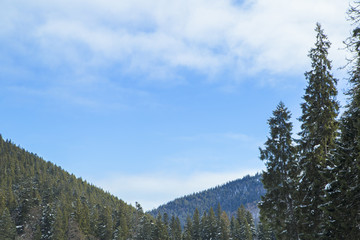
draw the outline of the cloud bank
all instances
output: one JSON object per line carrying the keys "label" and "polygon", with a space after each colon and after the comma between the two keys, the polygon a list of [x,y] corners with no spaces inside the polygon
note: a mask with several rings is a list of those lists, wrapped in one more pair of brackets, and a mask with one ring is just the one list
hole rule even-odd
{"label": "cloud bank", "polygon": [[314,29],[316,21],[322,23],[333,44],[332,58],[337,65],[344,61],[344,54],[337,50],[348,33],[349,25],[346,21],[345,13],[349,2],[342,0],[292,1],[278,0],[273,1],[261,0],[245,0],[241,2],[229,0],[176,0],[164,1],[127,0],[119,1],[110,0],[42,1],[20,1],[3,1],[0,5],[0,32],[1,42],[11,48],[7,54],[12,51],[49,69],[63,68],[76,76],[100,72],[107,69],[129,75],[140,74],[151,80],[174,81],[181,77],[181,70],[185,69],[203,74],[212,80],[225,72],[230,72],[230,76],[238,76],[257,73],[263,71],[271,73],[289,73],[303,70],[308,64],[307,53],[315,39]]}

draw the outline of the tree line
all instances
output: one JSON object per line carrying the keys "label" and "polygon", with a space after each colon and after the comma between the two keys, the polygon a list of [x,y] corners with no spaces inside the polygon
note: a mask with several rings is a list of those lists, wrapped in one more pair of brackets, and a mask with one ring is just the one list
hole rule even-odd
{"label": "tree line", "polygon": [[277,239],[360,239],[360,25],[360,1],[355,1],[348,11],[348,16],[354,27],[351,36],[346,39],[345,44],[352,56],[347,65],[348,69],[350,89],[346,92],[348,101],[343,114],[339,117],[339,104],[336,99],[337,93],[336,85],[338,80],[333,76],[331,62],[328,58],[328,51],[331,44],[319,23],[316,26],[316,40],[315,45],[309,52],[309,57],[311,61],[311,70],[305,73],[307,85],[301,106],[302,114],[298,120],[302,123],[298,139],[293,139],[291,113],[281,101],[268,121],[270,131],[269,136],[264,146],[260,151],[260,159],[264,161],[267,168],[263,175],[262,181],[267,192],[263,197],[259,205],[261,222],[272,229]]}
{"label": "tree line", "polygon": [[261,196],[266,194],[261,181],[261,174],[259,173],[252,176],[247,175],[241,178],[216,187],[182,197],[176,199],[148,212],[154,217],[157,217],[158,213],[162,214],[166,213],[171,216],[174,215],[179,218],[182,226],[184,226],[188,216],[192,216],[196,208],[202,216],[205,211],[209,211],[210,208],[216,209],[219,203],[221,206],[222,210],[226,212],[229,217],[237,213],[238,208],[242,205],[253,214],[254,221],[258,221],[258,209],[257,205]]}

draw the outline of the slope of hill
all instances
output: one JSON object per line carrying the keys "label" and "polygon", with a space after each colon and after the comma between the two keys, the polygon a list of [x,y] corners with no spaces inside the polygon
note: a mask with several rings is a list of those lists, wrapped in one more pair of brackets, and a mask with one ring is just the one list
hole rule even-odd
{"label": "slope of hill", "polygon": [[218,204],[220,204],[221,208],[230,216],[234,215],[238,208],[242,205],[253,214],[254,219],[258,218],[259,211],[256,204],[260,201],[260,197],[265,194],[265,192],[261,180],[261,174],[257,174],[254,176],[246,176],[241,179],[229,182],[223,185],[176,199],[149,212],[151,215],[155,216],[160,213],[162,216],[165,212],[170,216],[174,215],[179,217],[180,220],[183,224],[188,216],[192,216],[196,208],[198,209],[201,215],[205,211],[209,211],[210,208],[216,209]]}
{"label": "slope of hill", "polygon": [[70,174],[53,164],[45,161],[35,154],[30,153],[6,140],[0,135],[0,239],[55,239],[128,239],[137,234],[140,220],[144,223],[144,218],[151,219],[153,218],[144,214],[139,204],[136,209],[106,192]]}

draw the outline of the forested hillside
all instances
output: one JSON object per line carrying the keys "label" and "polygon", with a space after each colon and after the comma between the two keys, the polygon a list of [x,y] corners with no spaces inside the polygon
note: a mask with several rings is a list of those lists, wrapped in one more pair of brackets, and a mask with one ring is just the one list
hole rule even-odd
{"label": "forested hillside", "polygon": [[[188,197],[194,208],[193,212],[184,208],[177,208],[178,212],[156,214],[156,218],[144,212],[139,204],[134,208],[116,197],[68,173],[57,166],[17,146],[8,140],[4,140],[0,134],[0,240],[7,240],[21,239],[30,240],[61,240],[65,239],[116,240],[132,239],[137,240],[150,240],[171,239],[175,240],[188,239],[225,239],[253,239],[257,235],[272,235],[269,230],[260,226],[256,230],[251,213],[240,204],[255,207],[260,195],[264,191],[258,175],[231,182],[223,186],[208,190],[203,192],[204,199],[195,194]],[[186,222],[182,229],[178,215],[182,216],[186,213]],[[224,204],[224,209],[231,213],[231,217],[220,207],[219,202]],[[201,208],[201,215],[199,211],[195,207]],[[210,207],[215,204],[216,208]]]}
{"label": "forested hillside", "polygon": [[[148,240],[171,239],[177,240],[184,239],[212,239],[216,236],[226,239],[252,239],[258,234],[271,234],[270,232],[261,228],[256,231],[252,215],[241,204],[255,207],[264,190],[260,181],[260,174],[253,177],[248,176],[244,178],[210,190],[188,196],[186,201],[193,204],[193,212],[180,206],[175,211],[170,213],[156,214],[156,218],[144,213],[140,205],[136,204],[135,208],[98,188],[68,173],[57,166],[17,146],[10,141],[5,141],[0,134],[0,240],[27,239],[41,240],[50,239],[60,240],[67,239],[99,239],[103,240],[130,239]],[[177,215],[182,216],[186,213],[186,221],[183,230]],[[224,203],[224,208],[233,215],[228,216],[218,203]],[[195,207],[201,208],[201,213]],[[217,204],[216,208],[210,207]]]}
{"label": "forested hillside", "polygon": [[253,214],[255,218],[257,218],[258,212],[257,204],[260,200],[260,197],[266,193],[262,185],[260,173],[253,176],[245,176],[244,178],[229,182],[221,186],[218,186],[204,191],[176,199],[149,212],[151,214],[155,217],[158,213],[162,214],[166,213],[170,216],[174,215],[179,217],[182,224],[185,223],[187,216],[192,216],[196,208],[198,209],[201,214],[211,208],[216,209],[219,203],[222,209],[230,216],[234,215],[239,207],[242,205]]}
{"label": "forested hillside", "polygon": [[42,159],[35,154],[30,153],[8,141],[4,140],[0,134],[0,239],[14,239],[16,235],[24,239],[127,239],[134,236],[142,231],[140,221],[144,224],[152,219],[143,213],[139,205],[136,209],[113,196],[79,178],[66,172],[59,167]]}

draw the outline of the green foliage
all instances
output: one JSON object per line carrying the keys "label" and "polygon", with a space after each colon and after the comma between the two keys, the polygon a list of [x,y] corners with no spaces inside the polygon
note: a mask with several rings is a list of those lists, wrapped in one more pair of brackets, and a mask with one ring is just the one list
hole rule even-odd
{"label": "green foliage", "polygon": [[16,232],[15,225],[13,220],[10,215],[9,211],[6,207],[2,212],[2,213],[0,217],[0,239],[5,240],[12,240],[15,238]]}
{"label": "green foliage", "polygon": [[193,224],[191,219],[188,215],[184,229],[183,235],[182,239],[185,240],[192,240],[193,238]]}
{"label": "green foliage", "polygon": [[[302,116],[298,119],[302,122],[300,136],[297,147],[298,153],[288,154],[299,164],[289,164],[297,168],[294,172],[299,174],[290,174],[288,178],[293,186],[288,189],[284,188],[284,182],[280,179],[283,173],[278,169],[282,167],[277,160],[276,156],[284,157],[284,150],[278,151],[277,145],[278,136],[271,134],[271,138],[267,141],[265,150],[261,150],[261,159],[267,161],[267,171],[263,176],[264,187],[268,190],[261,204],[261,222],[258,226],[258,239],[273,239],[272,232],[280,239],[359,239],[360,231],[360,135],[360,1],[355,1],[349,11],[349,17],[355,27],[351,35],[346,42],[347,46],[353,57],[350,61],[349,81],[351,86],[348,92],[349,101],[339,123],[337,119],[339,108],[336,98],[337,92],[335,85],[337,81],[330,72],[331,64],[327,57],[330,44],[319,23],[316,27],[316,41],[315,48],[311,49],[309,56],[312,62],[312,70],[305,73],[308,84],[304,97],[305,102],[301,105],[302,109]],[[286,219],[289,215],[286,198],[287,195],[291,196],[296,222]],[[297,228],[298,236],[288,237],[289,229],[286,225],[292,222]],[[271,132],[278,126],[269,121]],[[231,224],[232,231],[237,224],[233,217]],[[296,189],[299,194],[294,194]]]}
{"label": "green foliage", "polygon": [[360,1],[355,1],[348,11],[348,15],[350,20],[354,26],[351,36],[346,40],[347,48],[353,57],[349,63],[349,78],[350,88],[347,93],[349,101],[345,111],[341,118],[340,125],[340,137],[334,159],[334,167],[330,169],[330,178],[329,183],[326,187],[327,191],[325,209],[329,219],[326,230],[326,235],[328,238],[339,239],[346,235],[346,239],[359,239],[360,233],[360,178],[359,180],[360,172],[360,27],[359,23],[360,17]]}
{"label": "green foliage", "polygon": [[327,57],[330,44],[320,25],[318,23],[315,30],[317,34],[316,39],[315,48],[311,49],[309,55],[312,62],[312,70],[305,73],[308,84],[304,97],[305,102],[301,105],[302,109],[302,115],[299,120],[302,122],[300,134],[301,138],[299,142],[300,166],[301,171],[299,189],[301,202],[298,206],[299,212],[300,227],[299,234],[303,239],[319,239],[324,233],[325,224],[323,220],[326,216],[322,208],[324,204],[324,189],[327,182],[327,169],[333,167],[332,156],[335,150],[335,140],[337,135],[338,123],[336,119],[339,107],[336,97],[337,93],[336,86],[337,80],[331,75],[331,63]]}
{"label": "green foliage", "polygon": [[262,221],[269,223],[276,235],[277,239],[297,239],[297,217],[295,211],[294,201],[297,196],[297,172],[296,150],[293,145],[292,134],[292,123],[288,121],[292,115],[281,101],[272,116],[268,121],[270,129],[270,135],[265,144],[265,149],[260,149],[260,159],[264,161],[267,169],[263,174],[262,181],[267,192],[262,198],[262,201],[259,205]]}

